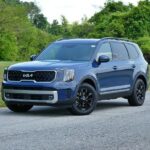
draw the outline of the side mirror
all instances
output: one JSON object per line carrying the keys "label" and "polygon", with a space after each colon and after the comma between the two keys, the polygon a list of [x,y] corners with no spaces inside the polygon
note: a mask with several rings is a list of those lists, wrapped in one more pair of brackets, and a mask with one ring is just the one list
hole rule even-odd
{"label": "side mirror", "polygon": [[110,58],[109,57],[105,55],[101,55],[100,57],[99,55],[98,62],[98,63],[109,62],[110,60]]}
{"label": "side mirror", "polygon": [[36,60],[34,59],[38,56],[36,55],[31,55],[30,58],[31,61]]}

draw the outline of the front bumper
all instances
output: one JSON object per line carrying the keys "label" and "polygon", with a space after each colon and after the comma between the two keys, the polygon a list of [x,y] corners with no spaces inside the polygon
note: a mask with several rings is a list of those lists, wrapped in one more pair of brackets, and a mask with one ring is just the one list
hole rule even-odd
{"label": "front bumper", "polygon": [[22,82],[18,83],[12,82],[5,82],[5,80],[2,84],[2,97],[3,101],[7,104],[8,103],[22,104],[41,105],[60,106],[70,105],[74,102],[76,90],[76,86],[74,83],[74,86],[68,85],[57,84],[57,86],[52,85],[52,83],[50,84],[40,84],[42,83],[37,84],[29,82]]}
{"label": "front bumper", "polygon": [[58,102],[58,92],[56,91],[49,91],[33,90],[20,90],[8,89],[4,89],[3,91],[3,95],[4,101],[9,102],[16,102],[37,103],[54,104]]}

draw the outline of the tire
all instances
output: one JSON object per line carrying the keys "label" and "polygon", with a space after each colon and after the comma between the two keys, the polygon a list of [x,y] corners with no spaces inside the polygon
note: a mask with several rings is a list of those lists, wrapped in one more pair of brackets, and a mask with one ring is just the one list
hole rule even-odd
{"label": "tire", "polygon": [[72,114],[77,115],[87,115],[89,114],[94,110],[97,103],[97,95],[96,91],[93,86],[90,85],[86,83],[82,84],[79,88],[79,89],[77,93],[76,99],[71,108],[72,109],[69,109]]}
{"label": "tire", "polygon": [[137,79],[136,84],[135,82],[134,88],[132,94],[128,99],[128,102],[130,106],[142,106],[144,104],[146,91],[146,86],[143,80],[141,79]]}
{"label": "tire", "polygon": [[21,113],[29,111],[33,106],[32,105],[28,105],[14,104],[6,104],[6,105],[10,110],[14,112]]}

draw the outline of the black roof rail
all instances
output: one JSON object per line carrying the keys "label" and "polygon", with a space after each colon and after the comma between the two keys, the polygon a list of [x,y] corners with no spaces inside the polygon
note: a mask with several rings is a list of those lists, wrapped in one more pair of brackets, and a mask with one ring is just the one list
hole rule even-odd
{"label": "black roof rail", "polygon": [[67,37],[65,38],[60,38],[55,41],[59,41],[72,39],[77,39],[72,37]]}
{"label": "black roof rail", "polygon": [[120,40],[124,41],[131,42],[131,40],[125,38],[121,38],[111,37],[103,37],[105,38],[101,38],[101,40],[108,40],[106,39],[115,40]]}
{"label": "black roof rail", "polygon": [[63,39],[65,38],[60,38],[55,41],[58,41],[65,40]]}

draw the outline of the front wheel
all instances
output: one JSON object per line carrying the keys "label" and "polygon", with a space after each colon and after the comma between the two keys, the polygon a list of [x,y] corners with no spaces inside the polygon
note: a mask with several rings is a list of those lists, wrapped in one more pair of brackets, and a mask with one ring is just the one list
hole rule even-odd
{"label": "front wheel", "polygon": [[32,105],[28,105],[14,104],[6,104],[9,109],[14,112],[19,112],[17,113],[25,112],[29,111],[33,106]]}
{"label": "front wheel", "polygon": [[142,79],[138,79],[135,84],[132,94],[128,99],[129,105],[134,106],[139,106],[143,105],[145,100],[146,86],[143,80]]}
{"label": "front wheel", "polygon": [[76,115],[87,115],[91,113],[94,109],[96,105],[97,101],[97,95],[96,91],[93,86],[90,85],[86,83],[82,84],[79,88],[76,98],[76,99],[72,106],[70,110],[71,112],[72,113]]}

